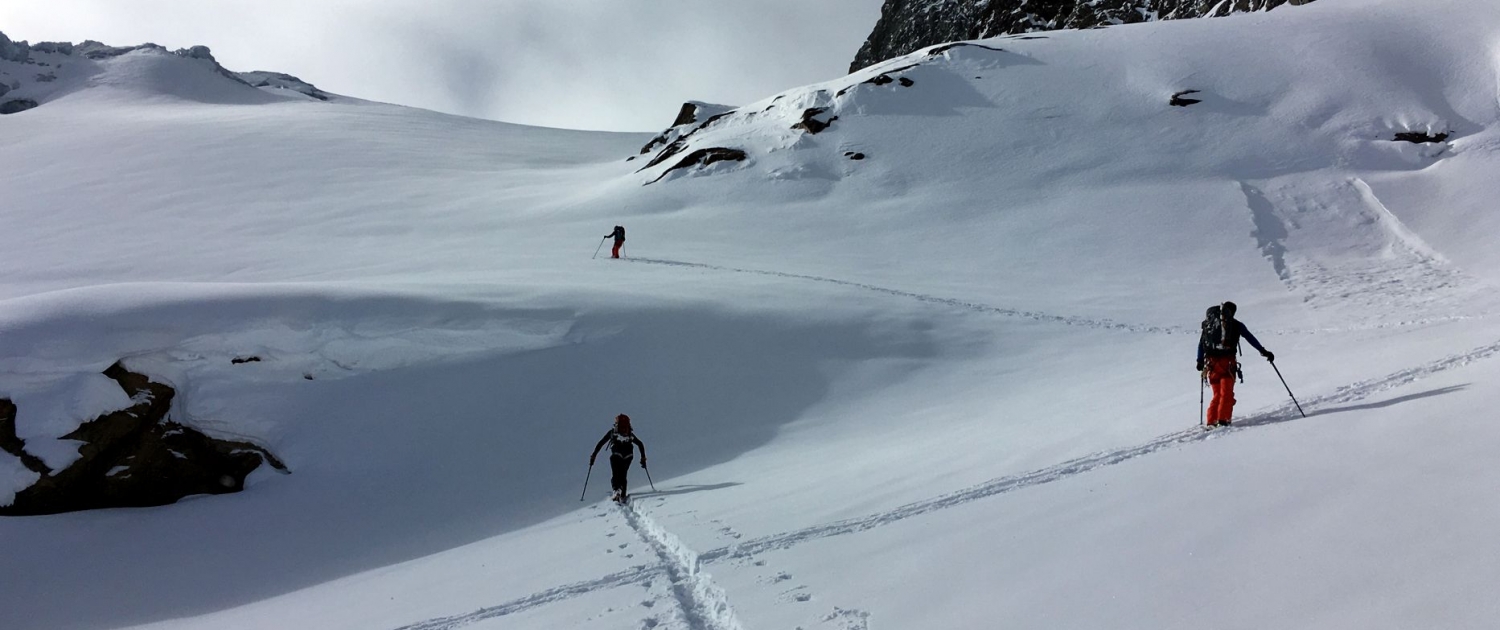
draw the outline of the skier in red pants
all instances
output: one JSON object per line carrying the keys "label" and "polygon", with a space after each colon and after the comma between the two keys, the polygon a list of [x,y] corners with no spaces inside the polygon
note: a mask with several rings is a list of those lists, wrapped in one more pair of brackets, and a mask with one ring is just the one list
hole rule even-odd
{"label": "skier in red pants", "polygon": [[1207,409],[1206,427],[1229,426],[1235,401],[1234,394],[1235,378],[1240,375],[1240,367],[1236,359],[1239,348],[1239,339],[1244,338],[1269,361],[1274,361],[1274,354],[1264,348],[1242,323],[1234,318],[1237,307],[1233,302],[1226,302],[1219,306],[1208,309],[1207,317],[1203,323],[1197,355],[1197,369],[1209,383],[1213,392],[1213,398]]}
{"label": "skier in red pants", "polygon": [[614,229],[606,238],[613,237],[614,241],[611,258],[620,258],[620,251],[625,241],[625,230],[622,226],[616,225]]}
{"label": "skier in red pants", "polygon": [[610,444],[611,484],[613,491],[612,499],[620,503],[628,502],[627,486],[627,479],[629,467],[633,457],[635,447],[639,447],[642,459],[641,464],[643,470],[647,465],[646,450],[640,439],[634,434],[630,424],[630,418],[623,413],[616,417],[614,425],[597,444],[588,461],[591,468],[594,464],[598,452],[606,444]]}

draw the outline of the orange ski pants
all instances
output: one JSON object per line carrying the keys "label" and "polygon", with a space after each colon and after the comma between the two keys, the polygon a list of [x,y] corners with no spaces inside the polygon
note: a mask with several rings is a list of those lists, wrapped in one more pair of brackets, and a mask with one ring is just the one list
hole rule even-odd
{"label": "orange ski pants", "polygon": [[616,239],[613,246],[612,253],[612,258],[620,258],[620,250],[624,243],[624,239]]}
{"label": "orange ski pants", "polygon": [[1206,424],[1211,425],[1230,421],[1235,401],[1234,394],[1236,357],[1231,356],[1223,357],[1208,357],[1206,363],[1207,377],[1213,393],[1213,397],[1207,408]]}

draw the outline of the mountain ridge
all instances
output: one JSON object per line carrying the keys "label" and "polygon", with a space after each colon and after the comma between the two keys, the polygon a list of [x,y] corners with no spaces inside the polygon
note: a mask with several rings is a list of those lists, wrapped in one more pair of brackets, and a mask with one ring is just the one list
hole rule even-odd
{"label": "mountain ridge", "polygon": [[1106,26],[1163,20],[1226,16],[1234,13],[1269,10],[1279,6],[1308,4],[1315,0],[938,0],[885,0],[879,20],[851,63],[849,72],[935,44],[1041,31],[1097,28]]}

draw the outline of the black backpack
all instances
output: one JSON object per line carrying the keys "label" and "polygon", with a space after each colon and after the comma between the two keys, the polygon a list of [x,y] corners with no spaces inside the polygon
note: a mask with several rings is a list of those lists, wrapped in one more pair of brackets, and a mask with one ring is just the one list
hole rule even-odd
{"label": "black backpack", "polygon": [[1204,348],[1207,354],[1211,356],[1233,356],[1239,348],[1239,328],[1235,326],[1226,327],[1221,316],[1221,306],[1216,305],[1208,308],[1205,319],[1201,325],[1200,343]]}

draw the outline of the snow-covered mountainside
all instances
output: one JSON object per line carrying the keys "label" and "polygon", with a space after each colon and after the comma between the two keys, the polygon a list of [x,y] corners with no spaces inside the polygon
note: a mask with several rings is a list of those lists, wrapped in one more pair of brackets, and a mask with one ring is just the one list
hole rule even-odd
{"label": "snow-covered mountainside", "polygon": [[[313,98],[327,101],[329,95],[291,75],[269,72],[234,73],[217,64],[208,47],[199,46],[171,51],[154,44],[126,47],[109,46],[95,41],[74,43],[13,41],[0,32],[0,114],[19,113],[85,88],[105,82],[128,86],[147,94],[162,95],[209,103],[259,103],[275,101],[270,95],[286,98]],[[179,58],[190,62],[172,62],[168,59],[140,60],[146,58],[171,58]]]}
{"label": "snow-covered mountainside", "polygon": [[[992,39],[929,49],[734,109],[691,103],[661,136],[535,129],[342,98],[203,98],[249,88],[180,56],[139,51],[104,60],[75,90],[0,120],[0,398],[13,402],[17,435],[0,437],[0,504],[40,477],[15,450],[57,468],[81,453],[68,436],[91,418],[139,404],[102,373],[116,364],[174,388],[169,421],[275,454],[289,474],[259,466],[236,492],[153,507],[0,518],[0,628],[806,628],[1488,628],[1500,614],[1493,590],[1497,427],[1488,422],[1500,378],[1496,168],[1500,165],[1500,19],[1487,0],[1324,0],[1295,10]],[[1204,307],[1226,300],[1277,360],[1246,355],[1233,428],[1203,431],[1192,359]],[[631,469],[632,507],[609,504],[606,457],[590,469],[588,454],[617,413],[629,413],[649,453],[650,470]],[[611,226],[629,228],[624,260],[607,260]]]}
{"label": "snow-covered mountainside", "polygon": [[948,42],[1063,29],[1085,29],[1163,20],[1226,16],[1242,12],[1262,11],[1284,5],[1308,4],[1314,0],[905,0],[885,0],[881,10],[881,17],[851,64],[850,71],[854,72],[876,63],[907,54],[921,48]]}

